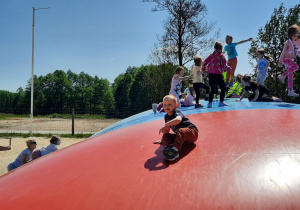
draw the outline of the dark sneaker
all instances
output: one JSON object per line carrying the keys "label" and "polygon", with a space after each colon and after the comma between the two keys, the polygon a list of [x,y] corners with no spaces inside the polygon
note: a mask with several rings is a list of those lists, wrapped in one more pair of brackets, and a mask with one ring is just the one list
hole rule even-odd
{"label": "dark sneaker", "polygon": [[165,155],[165,159],[170,161],[174,161],[175,159],[179,157],[179,155],[178,150],[177,152],[174,148],[173,150],[173,145],[171,144],[169,145],[163,150],[163,154]]}
{"label": "dark sneaker", "polygon": [[204,106],[201,104],[195,104],[195,108],[197,108],[195,109],[200,108]]}

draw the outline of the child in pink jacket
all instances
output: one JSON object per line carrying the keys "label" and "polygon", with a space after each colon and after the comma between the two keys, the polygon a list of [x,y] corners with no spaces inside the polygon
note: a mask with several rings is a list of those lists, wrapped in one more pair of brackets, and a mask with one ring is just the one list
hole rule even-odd
{"label": "child in pink jacket", "polygon": [[221,42],[216,42],[214,47],[215,51],[206,58],[203,64],[202,69],[205,73],[206,72],[206,68],[208,68],[209,78],[209,85],[211,89],[209,96],[209,102],[207,106],[209,108],[211,108],[214,94],[218,91],[218,85],[221,90],[219,106],[228,106],[228,104],[224,102],[225,92],[226,88],[225,83],[223,77],[223,71],[229,71],[231,70],[229,66],[227,66],[225,57],[222,53],[222,50],[223,46]]}
{"label": "child in pink jacket", "polygon": [[288,77],[288,96],[294,97],[298,97],[300,95],[296,93],[295,93],[293,89],[293,80],[294,72],[298,70],[300,68],[299,67],[294,61],[297,55],[300,56],[300,41],[297,37],[298,34],[300,30],[300,27],[297,25],[293,25],[289,27],[288,32],[288,39],[285,44],[278,63],[279,67],[281,67],[283,63],[287,70],[282,74],[278,76],[279,79],[283,84],[286,76]]}

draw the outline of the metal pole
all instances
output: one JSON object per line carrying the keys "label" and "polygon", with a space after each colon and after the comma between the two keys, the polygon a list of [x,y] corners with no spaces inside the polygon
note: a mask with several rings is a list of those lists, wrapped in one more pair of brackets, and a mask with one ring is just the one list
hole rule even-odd
{"label": "metal pole", "polygon": [[30,136],[32,136],[33,128],[33,94],[34,80],[33,75],[34,77],[34,25],[35,21],[34,23],[35,17],[35,9],[33,6],[33,18],[32,22],[33,20],[32,27],[32,59],[31,76],[31,102],[30,115],[31,123],[30,132]]}
{"label": "metal pole", "polygon": [[33,100],[34,84],[34,33],[35,17],[35,10],[45,9],[49,9],[51,7],[45,8],[41,8],[35,9],[35,7],[33,7],[33,11],[32,30],[32,59],[31,76],[31,99],[30,116],[31,121],[30,132],[30,136],[32,136],[33,132]]}

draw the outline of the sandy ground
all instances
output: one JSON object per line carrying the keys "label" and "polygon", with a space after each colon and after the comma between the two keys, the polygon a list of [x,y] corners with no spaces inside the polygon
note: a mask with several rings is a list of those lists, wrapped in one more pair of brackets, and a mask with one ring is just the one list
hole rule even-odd
{"label": "sandy ground", "polygon": [[[72,133],[72,119],[50,118],[33,118],[33,133],[53,133],[57,134],[66,133]],[[74,119],[74,133],[95,133],[112,124],[116,122],[120,121],[120,119]],[[7,120],[0,120],[0,133],[7,133],[14,132],[12,133],[23,132],[27,132],[28,133],[31,128],[31,122],[30,118],[11,118]]]}
{"label": "sandy ground", "polygon": [[[72,119],[59,119],[39,118],[34,120],[33,127],[33,133],[50,133],[54,135],[58,135],[62,133],[71,133],[72,129]],[[120,119],[75,119],[75,133],[95,133],[99,131],[108,126],[120,121]],[[5,151],[0,151],[0,176],[7,172],[7,165],[19,155],[21,151],[27,148],[25,142],[28,138],[12,138],[11,150]],[[30,119],[22,118],[13,118],[6,120],[0,120],[0,133],[8,133],[7,136],[9,136],[9,133],[17,133],[21,132],[25,133],[29,133],[30,125]],[[77,139],[73,138],[62,138],[61,144],[59,147],[60,149],[71,145],[86,139],[81,138]],[[49,138],[40,137],[36,138],[37,142],[37,148],[41,146],[45,146],[49,145]],[[0,146],[9,146],[9,140],[0,137]]]}

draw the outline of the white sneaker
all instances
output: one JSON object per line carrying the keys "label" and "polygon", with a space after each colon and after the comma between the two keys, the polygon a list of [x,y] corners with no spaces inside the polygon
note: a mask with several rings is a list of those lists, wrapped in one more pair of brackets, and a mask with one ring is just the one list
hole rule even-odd
{"label": "white sneaker", "polygon": [[295,97],[299,97],[299,94],[295,93],[294,90],[292,90],[292,89],[288,91],[288,96]]}
{"label": "white sneaker", "polygon": [[285,77],[287,76],[279,75],[278,76],[278,77],[282,84],[283,83],[284,85],[285,81]]}

